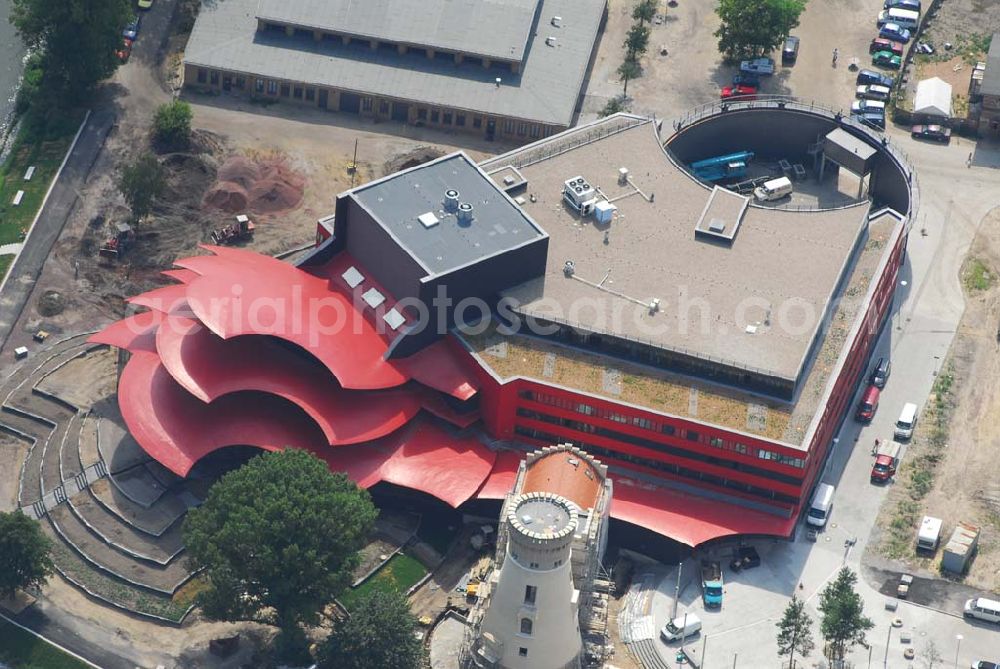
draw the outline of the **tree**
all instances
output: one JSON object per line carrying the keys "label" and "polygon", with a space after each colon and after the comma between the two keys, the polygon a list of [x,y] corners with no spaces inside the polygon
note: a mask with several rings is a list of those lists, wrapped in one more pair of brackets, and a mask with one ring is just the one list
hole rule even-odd
{"label": "tree", "polygon": [[164,170],[155,156],[149,153],[144,153],[137,158],[135,162],[125,166],[121,171],[118,184],[120,191],[131,209],[134,221],[139,221],[150,212],[153,201],[161,195],[165,187]]}
{"label": "tree", "polygon": [[406,598],[398,592],[374,590],[360,598],[354,612],[347,618],[338,622],[329,636],[319,647],[318,664],[321,669],[420,669],[424,655],[422,644],[416,635],[416,619],[409,610]]}
{"label": "tree", "polygon": [[51,542],[42,532],[39,523],[18,511],[8,513],[0,512],[0,596],[13,597],[18,589],[34,586],[41,586],[54,571],[54,567],[50,558]]}
{"label": "tree", "polygon": [[192,113],[191,106],[187,102],[180,100],[176,100],[159,106],[155,112],[153,124],[153,136],[155,141],[166,148],[177,149],[187,147],[190,137]]}
{"label": "tree", "polygon": [[622,97],[615,97],[610,99],[599,113],[599,117],[606,117],[620,112],[625,110],[625,105]]}
{"label": "tree", "polygon": [[45,86],[59,93],[51,98],[66,106],[71,106],[99,82],[112,74],[120,63],[115,53],[122,45],[122,30],[133,17],[130,0],[12,0],[10,20],[25,43],[30,47],[44,49],[46,55]]}
{"label": "tree", "polygon": [[331,473],[324,462],[304,450],[290,449],[254,457],[244,466],[223,476],[210,490],[204,505],[189,513],[184,525],[184,536],[192,566],[205,568],[210,587],[198,597],[205,615],[216,619],[257,621],[278,626],[277,654],[288,661],[309,661],[305,637],[300,625],[316,623],[320,611],[349,585],[359,561],[358,551],[364,544],[378,514],[368,495],[341,473]]}
{"label": "tree", "polygon": [[875,625],[863,612],[863,603],[860,596],[855,592],[854,587],[857,581],[857,575],[847,567],[843,567],[832,582],[821,593],[819,608],[823,615],[821,623],[821,632],[827,643],[827,655],[830,662],[843,660],[848,650],[857,644],[866,644],[865,633]]}
{"label": "tree", "polygon": [[627,86],[629,80],[639,77],[642,71],[638,61],[631,59],[626,59],[618,68],[619,79],[624,82],[623,94],[623,98],[627,98]]}
{"label": "tree", "polygon": [[778,633],[777,639],[779,656],[790,655],[790,666],[794,667],[795,655],[797,651],[802,657],[808,657],[814,648],[814,643],[811,630],[812,622],[811,617],[805,612],[805,603],[794,595],[785,610],[782,619],[777,623]]}
{"label": "tree", "polygon": [[650,27],[639,23],[632,25],[623,44],[626,50],[626,61],[632,60],[636,60],[647,51],[650,35]]}
{"label": "tree", "polygon": [[632,18],[640,23],[650,22],[654,17],[659,4],[658,0],[639,0],[632,13]]}
{"label": "tree", "polygon": [[805,7],[806,0],[720,0],[717,12],[721,20],[721,25],[713,34],[719,38],[719,49],[729,61],[765,55],[779,46],[787,36],[799,23],[799,18]]}
{"label": "tree", "polygon": [[943,657],[937,648],[933,640],[928,640],[921,652],[921,657],[922,663],[925,669],[933,669],[943,661]]}

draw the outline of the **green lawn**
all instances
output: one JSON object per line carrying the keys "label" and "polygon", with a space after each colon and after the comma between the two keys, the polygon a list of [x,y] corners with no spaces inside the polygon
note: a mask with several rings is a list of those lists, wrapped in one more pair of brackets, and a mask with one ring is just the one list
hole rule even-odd
{"label": "green lawn", "polygon": [[0,618],[0,661],[14,669],[87,669],[88,665],[64,653],[58,649]]}
{"label": "green lawn", "polygon": [[14,255],[8,254],[6,255],[0,255],[0,283],[6,275],[15,257]]}
{"label": "green lawn", "polygon": [[[76,125],[67,124],[66,134],[33,142],[27,141],[22,133],[6,163],[0,169],[0,245],[22,241],[37,212],[51,181],[63,159],[82,119],[82,113]],[[25,193],[19,206],[13,206],[12,201],[19,189]],[[28,166],[35,166],[35,172],[30,182],[23,179]]]}
{"label": "green lawn", "polygon": [[359,586],[350,590],[340,597],[339,601],[350,611],[360,596],[372,591],[388,591],[393,590],[404,593],[428,573],[418,560],[404,553],[397,553],[377,572],[371,576]]}

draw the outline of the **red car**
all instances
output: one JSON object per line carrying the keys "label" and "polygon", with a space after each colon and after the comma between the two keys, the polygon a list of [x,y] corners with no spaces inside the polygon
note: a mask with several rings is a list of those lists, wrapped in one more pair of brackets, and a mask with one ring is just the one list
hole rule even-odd
{"label": "red car", "polygon": [[720,94],[720,99],[724,100],[729,99],[737,98],[745,100],[755,100],[758,91],[756,87],[745,85],[730,85],[722,88]]}
{"label": "red car", "polygon": [[116,55],[121,62],[124,63],[129,59],[132,50],[133,40],[124,37],[122,47],[116,51]]}
{"label": "red car", "polygon": [[869,53],[872,54],[882,51],[890,51],[893,55],[902,56],[903,54],[905,45],[901,42],[891,40],[884,38],[874,38],[870,44]]}

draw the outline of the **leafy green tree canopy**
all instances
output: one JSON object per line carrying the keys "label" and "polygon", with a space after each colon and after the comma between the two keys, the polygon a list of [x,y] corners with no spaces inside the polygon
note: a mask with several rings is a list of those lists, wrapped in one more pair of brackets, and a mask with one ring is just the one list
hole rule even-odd
{"label": "leafy green tree canopy", "polygon": [[320,669],[420,669],[424,655],[423,646],[415,634],[417,621],[410,611],[405,597],[398,592],[374,590],[361,597],[351,616],[338,622],[332,632],[319,649],[318,657]]}
{"label": "leafy green tree canopy", "polygon": [[119,176],[118,186],[132,212],[134,221],[139,221],[151,211],[153,201],[162,195],[165,188],[165,182],[164,169],[155,156],[148,152],[140,155],[134,162],[123,167]]}
{"label": "leafy green tree canopy", "polygon": [[43,534],[39,523],[18,511],[8,513],[0,512],[0,597],[12,597],[17,589],[42,585],[54,570],[50,555],[52,545],[49,539]]}
{"label": "leafy green tree canopy", "polygon": [[719,40],[719,50],[729,60],[758,57],[767,54],[780,46],[791,30],[799,25],[799,18],[805,7],[806,0],[720,0],[717,11],[722,23],[714,34]]}
{"label": "leafy green tree canopy", "polygon": [[155,112],[153,124],[153,136],[155,141],[164,147],[170,149],[177,149],[186,147],[189,142],[191,129],[192,111],[190,106],[187,102],[180,100],[176,100],[159,106]]}
{"label": "leafy green tree canopy", "polygon": [[866,642],[866,632],[874,627],[874,623],[864,615],[863,604],[860,596],[854,589],[857,582],[857,575],[847,567],[843,567],[832,582],[828,584],[821,594],[819,609],[823,615],[821,623],[821,633],[827,644],[828,659],[832,661],[843,660],[849,648]]}
{"label": "leafy green tree canopy", "polygon": [[642,70],[637,60],[628,58],[620,65],[617,71],[620,79],[624,84],[623,91],[623,97],[627,97],[627,90],[628,82],[632,79],[638,78],[642,74]]}
{"label": "leafy green tree canopy", "polygon": [[657,8],[659,4],[658,0],[640,0],[633,9],[632,18],[641,23],[652,21],[656,13]]}
{"label": "leafy green tree canopy", "polygon": [[636,59],[642,55],[647,51],[650,37],[650,27],[640,23],[636,23],[632,25],[627,34],[625,42],[623,44],[626,50],[626,61]]}
{"label": "leafy green tree canopy", "polygon": [[779,656],[790,656],[790,666],[794,667],[794,663],[796,652],[802,657],[808,657],[814,648],[814,642],[812,634],[812,620],[806,611],[804,602],[794,595],[785,610],[781,620],[777,624],[778,632],[777,639]]}
{"label": "leafy green tree canopy", "polygon": [[115,51],[122,46],[122,31],[133,16],[130,0],[12,0],[10,20],[26,44],[36,48],[44,48],[46,56],[45,84],[62,95],[52,97],[70,106],[92,89],[97,83],[111,75],[119,64]]}
{"label": "leafy green tree canopy", "polygon": [[359,561],[358,551],[364,544],[378,514],[368,495],[341,473],[331,473],[324,462],[302,450],[292,449],[256,456],[244,466],[223,476],[210,490],[204,505],[188,514],[183,532],[192,565],[205,568],[210,586],[198,599],[206,616],[228,620],[252,620],[280,626],[282,639],[301,638],[300,623],[315,623],[321,610],[348,586]]}

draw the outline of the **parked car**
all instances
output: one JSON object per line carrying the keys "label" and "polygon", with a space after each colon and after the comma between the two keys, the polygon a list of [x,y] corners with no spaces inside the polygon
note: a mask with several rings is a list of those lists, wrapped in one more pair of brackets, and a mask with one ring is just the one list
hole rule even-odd
{"label": "parked car", "polygon": [[742,61],[739,68],[741,72],[749,72],[764,76],[769,76],[773,74],[775,70],[775,65],[773,59],[765,57]]}
{"label": "parked car", "polygon": [[910,30],[907,29],[895,23],[890,22],[883,25],[879,31],[879,37],[901,42],[905,43],[909,42],[911,35]]}
{"label": "parked car", "polygon": [[911,137],[915,139],[925,139],[947,143],[950,141],[951,129],[947,127],[935,124],[924,124],[922,125],[914,125],[911,129]]}
{"label": "parked car", "polygon": [[147,10],[151,9],[153,4],[153,0],[138,0],[137,5],[139,9]]}
{"label": "parked car", "polygon": [[866,85],[870,84],[886,86],[891,88],[894,83],[894,78],[895,77],[871,70],[862,69],[857,76],[856,81],[856,85]]}
{"label": "parked car", "polygon": [[880,389],[884,389],[891,372],[891,363],[888,357],[884,357],[878,359],[870,376],[870,384]]}
{"label": "parked car", "polygon": [[888,51],[879,51],[872,55],[872,63],[877,66],[885,67],[891,69],[900,69],[902,60],[900,56],[895,55]]}
{"label": "parked car", "polygon": [[888,101],[892,90],[888,87],[876,85],[863,85],[856,88],[856,97],[860,99],[864,99],[880,101]]}
{"label": "parked car", "polygon": [[973,669],[1000,669],[1000,658],[995,662],[990,661],[982,660],[975,662],[971,665]]}
{"label": "parked car", "polygon": [[733,85],[738,86],[750,86],[756,88],[760,85],[760,77],[758,74],[750,72],[744,72],[740,71],[735,74],[733,78]]}
{"label": "parked car", "polygon": [[124,38],[134,41],[136,40],[141,27],[141,16],[137,16],[134,20],[125,27],[122,34]]}
{"label": "parked car", "polygon": [[885,116],[884,112],[870,111],[872,112],[858,113],[852,113],[851,117],[861,123],[869,127],[879,131],[884,131],[885,127]]}
{"label": "parked car", "polygon": [[719,98],[725,100],[729,99],[752,100],[756,99],[757,92],[757,88],[753,86],[743,85],[733,85],[722,87]]}
{"label": "parked car", "polygon": [[785,40],[782,51],[782,64],[790,64],[796,61],[799,49],[800,41],[799,37],[789,35]]}
{"label": "parked car", "polygon": [[872,40],[869,47],[869,53],[873,54],[879,51],[890,51],[895,55],[902,56],[904,51],[905,45],[901,42],[895,41],[885,38],[880,37]]}
{"label": "parked car", "polygon": [[133,43],[131,39],[123,38],[122,46],[116,51],[116,55],[120,62],[125,63],[130,58]]}
{"label": "parked car", "polygon": [[921,4],[920,0],[885,0],[882,7],[887,10],[890,9],[901,9],[920,12],[921,10]]}
{"label": "parked car", "polygon": [[881,113],[884,117],[885,109],[885,102],[876,100],[864,99],[856,100],[852,103],[851,110],[852,114],[862,114],[868,112],[872,112]]}
{"label": "parked car", "polygon": [[879,389],[874,386],[869,386],[865,391],[857,407],[856,415],[856,419],[861,422],[869,422],[873,419],[878,407],[880,395]]}

